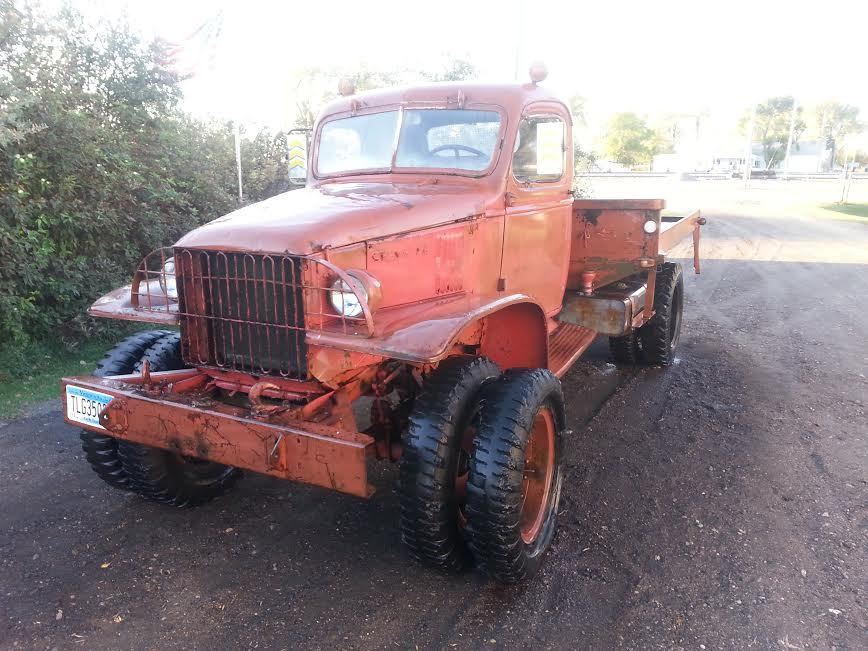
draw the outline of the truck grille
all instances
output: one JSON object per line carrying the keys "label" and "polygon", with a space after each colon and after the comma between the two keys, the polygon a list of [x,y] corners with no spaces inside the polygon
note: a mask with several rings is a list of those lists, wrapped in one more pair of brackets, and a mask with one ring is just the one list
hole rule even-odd
{"label": "truck grille", "polygon": [[305,259],[299,256],[271,255],[207,251],[179,248],[174,251],[179,298],[179,312],[184,360],[189,364],[211,366],[226,370],[303,380],[308,379],[303,277]]}

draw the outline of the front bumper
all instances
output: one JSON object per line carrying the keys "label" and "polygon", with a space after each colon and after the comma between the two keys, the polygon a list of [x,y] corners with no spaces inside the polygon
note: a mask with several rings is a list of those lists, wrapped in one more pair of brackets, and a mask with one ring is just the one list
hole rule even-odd
{"label": "front bumper", "polygon": [[152,373],[152,382],[145,388],[139,376],[119,376],[104,378],[89,376],[62,378],[62,392],[65,396],[67,385],[111,395],[112,399],[98,417],[100,425],[87,425],[64,418],[68,423],[99,433],[181,454],[250,470],[272,476],[320,486],[363,497],[369,497],[374,491],[367,481],[367,460],[373,453],[374,439],[341,422],[329,425],[305,421],[296,421],[256,416],[251,410],[228,405],[194,392],[180,392],[181,387],[196,385],[199,379],[195,370]]}

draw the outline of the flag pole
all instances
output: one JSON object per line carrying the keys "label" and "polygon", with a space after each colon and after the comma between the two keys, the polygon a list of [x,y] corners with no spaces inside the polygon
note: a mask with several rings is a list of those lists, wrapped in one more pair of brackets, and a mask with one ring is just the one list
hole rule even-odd
{"label": "flag pole", "polygon": [[517,16],[516,24],[517,28],[517,33],[515,47],[514,80],[519,81],[520,77],[519,68],[520,64],[523,35],[523,0],[517,0],[516,12]]}
{"label": "flag pole", "polygon": [[237,168],[238,188],[238,197],[239,203],[243,202],[242,177],[241,155],[240,136],[240,125],[236,120],[234,127],[234,131],[235,151]]}

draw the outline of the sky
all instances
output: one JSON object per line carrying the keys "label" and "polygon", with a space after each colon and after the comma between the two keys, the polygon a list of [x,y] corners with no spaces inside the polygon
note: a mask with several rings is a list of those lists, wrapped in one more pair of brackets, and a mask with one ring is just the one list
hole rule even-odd
{"label": "sky", "polygon": [[723,122],[734,123],[750,103],[776,95],[794,95],[803,106],[830,99],[855,104],[868,116],[868,49],[862,40],[868,21],[868,3],[864,0],[753,0],[683,1],[670,0],[605,2],[508,0],[499,1],[439,0],[432,2],[365,0],[308,3],[220,0],[74,0],[86,14],[116,16],[124,12],[132,26],[144,34],[179,41],[222,10],[223,24],[211,69],[184,83],[185,105],[191,112],[277,127],[292,126],[293,96],[299,71],[309,66],[391,68],[398,66],[433,68],[452,55],[468,58],[477,66],[482,80],[493,81],[525,80],[530,62],[545,61],[550,73],[546,84],[565,98],[576,94],[586,97],[591,121],[616,111],[635,111],[641,114],[707,112]]}

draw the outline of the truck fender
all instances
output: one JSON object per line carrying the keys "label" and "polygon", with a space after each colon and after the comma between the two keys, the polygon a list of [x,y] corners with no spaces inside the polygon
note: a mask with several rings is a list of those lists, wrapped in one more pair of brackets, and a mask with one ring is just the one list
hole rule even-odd
{"label": "truck fender", "polygon": [[489,297],[474,295],[454,296],[425,304],[414,304],[376,314],[375,323],[379,322],[379,330],[373,337],[361,337],[322,332],[309,332],[307,338],[309,345],[330,347],[348,351],[361,352],[418,364],[431,364],[468,347],[477,347],[479,353],[488,356],[503,368],[520,367],[547,367],[547,322],[544,310],[530,297],[521,293],[509,296]]}
{"label": "truck fender", "polygon": [[538,304],[530,302],[522,302],[503,308],[485,317],[482,321],[481,336],[479,344],[479,353],[493,361],[502,369],[517,368],[548,368],[548,344],[547,319],[542,309]]}

